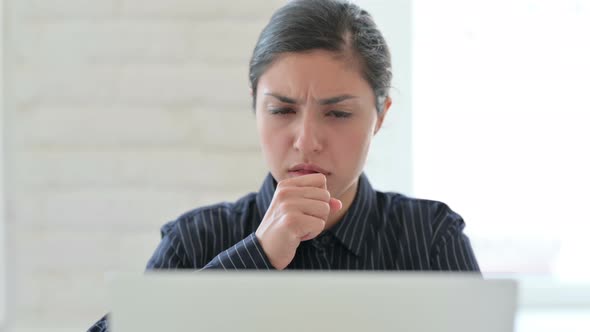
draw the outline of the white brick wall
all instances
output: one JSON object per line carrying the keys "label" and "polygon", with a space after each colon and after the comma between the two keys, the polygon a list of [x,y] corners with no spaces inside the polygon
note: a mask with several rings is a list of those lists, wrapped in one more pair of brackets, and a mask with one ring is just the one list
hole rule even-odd
{"label": "white brick wall", "polygon": [[[159,226],[193,207],[233,199],[251,191],[256,191],[266,171],[258,146],[248,87],[247,64],[257,36],[272,12],[283,1],[155,0],[6,0],[7,33],[6,47],[9,70],[6,77],[8,106],[5,110],[7,143],[6,165],[8,206],[9,265],[12,296],[8,305],[13,323],[20,329],[41,327],[45,330],[84,329],[107,311],[103,280],[104,273],[113,270],[141,271],[159,241]],[[231,169],[237,162],[241,168],[238,173]]]}
{"label": "white brick wall", "polygon": [[[194,143],[206,143],[207,147],[221,147],[248,150],[256,150],[258,146],[255,125],[255,115],[243,105],[218,107],[212,106],[177,107],[173,112],[164,107],[150,106],[86,106],[82,108],[78,106],[49,106],[38,106],[34,111],[24,110],[19,116],[14,139],[20,144],[34,146],[50,146],[87,148],[89,146],[137,146],[194,147]],[[242,139],[237,142],[233,136],[227,136],[226,132],[239,133]]]}
{"label": "white brick wall", "polygon": [[[0,331],[5,324],[7,295],[6,261],[7,259],[6,250],[5,214],[6,216],[5,210],[4,173],[4,163],[0,161]],[[4,88],[3,84],[4,70],[4,24],[0,24],[0,128],[4,128],[4,118],[3,114],[4,104]],[[4,135],[0,135],[0,155],[4,157]],[[4,4],[3,0],[0,0],[0,18],[4,18]]]}

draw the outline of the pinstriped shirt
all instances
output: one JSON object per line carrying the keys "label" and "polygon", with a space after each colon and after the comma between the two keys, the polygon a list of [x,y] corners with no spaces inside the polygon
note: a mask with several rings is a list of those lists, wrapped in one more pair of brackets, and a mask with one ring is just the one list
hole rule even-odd
{"label": "pinstriped shirt", "polygon": [[[361,174],[356,196],[341,221],[315,238],[301,243],[287,269],[328,270],[397,270],[480,271],[467,236],[463,233],[464,225],[462,218],[445,204],[435,201],[410,198],[400,194],[375,191],[365,175]],[[251,269],[268,270],[273,268],[254,234],[271,203],[277,183],[270,174],[265,179],[258,193],[251,193],[232,203],[227,202],[195,209],[164,225],[161,229],[162,240],[147,264],[147,269]],[[104,317],[88,331],[108,331],[107,321]]]}

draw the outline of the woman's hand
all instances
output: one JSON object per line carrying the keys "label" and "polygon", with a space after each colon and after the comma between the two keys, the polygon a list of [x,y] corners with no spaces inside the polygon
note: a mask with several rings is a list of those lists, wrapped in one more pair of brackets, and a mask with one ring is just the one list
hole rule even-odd
{"label": "woman's hand", "polygon": [[315,173],[286,179],[278,183],[271,203],[262,221],[255,234],[270,262],[276,269],[281,270],[288,266],[294,257],[300,242],[312,239],[319,235],[324,230],[330,211],[338,211],[343,207],[340,200],[331,197],[327,187],[327,180],[325,174]]}

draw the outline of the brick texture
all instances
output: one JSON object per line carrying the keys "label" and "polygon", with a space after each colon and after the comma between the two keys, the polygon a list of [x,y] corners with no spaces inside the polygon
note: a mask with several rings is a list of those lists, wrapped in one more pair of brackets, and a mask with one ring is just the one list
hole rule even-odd
{"label": "brick texture", "polygon": [[6,52],[9,70],[6,77],[8,129],[6,171],[10,179],[7,194],[9,215],[8,228],[11,239],[9,268],[14,296],[8,302],[17,330],[82,330],[107,311],[104,276],[108,271],[141,271],[159,241],[159,226],[192,208],[221,201],[230,201],[257,189],[266,171],[257,141],[254,115],[251,109],[247,73],[248,60],[260,31],[272,13],[284,1],[150,0],[5,0],[7,24]]}

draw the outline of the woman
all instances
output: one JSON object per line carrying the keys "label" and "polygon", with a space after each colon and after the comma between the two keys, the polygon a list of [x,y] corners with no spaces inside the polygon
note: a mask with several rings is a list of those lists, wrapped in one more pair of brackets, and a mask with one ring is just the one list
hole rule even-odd
{"label": "woman", "polygon": [[[363,171],[371,140],[378,133],[390,107],[391,59],[385,40],[368,13],[353,4],[329,0],[291,1],[275,13],[259,37],[250,64],[251,91],[261,145],[270,172],[258,193],[251,193],[233,203],[222,203],[193,210],[162,227],[162,241],[148,263],[147,269],[279,269],[372,270],[426,270],[479,271],[478,266],[467,237],[462,232],[464,224],[461,218],[443,203],[409,198],[399,194],[374,191]],[[90,331],[107,330],[107,321],[103,318]]]}

